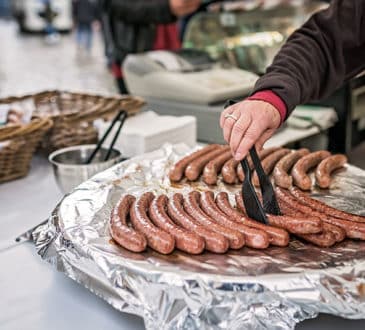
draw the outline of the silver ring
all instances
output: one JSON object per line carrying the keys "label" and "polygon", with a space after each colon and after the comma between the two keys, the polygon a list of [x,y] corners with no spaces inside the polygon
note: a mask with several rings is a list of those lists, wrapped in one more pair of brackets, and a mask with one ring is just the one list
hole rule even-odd
{"label": "silver ring", "polygon": [[231,118],[232,119],[235,121],[236,121],[239,119],[237,118],[232,114],[226,114],[225,117],[225,119]]}

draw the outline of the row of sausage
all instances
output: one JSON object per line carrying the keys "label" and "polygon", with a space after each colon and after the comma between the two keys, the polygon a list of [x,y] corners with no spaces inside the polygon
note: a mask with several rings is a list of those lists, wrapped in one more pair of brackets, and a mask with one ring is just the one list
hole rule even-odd
{"label": "row of sausage", "polygon": [[110,232],[112,237],[119,245],[133,252],[143,252],[147,246],[160,253],[167,254],[171,253],[175,248],[190,254],[200,254],[205,250],[216,253],[224,253],[230,249],[240,249],[245,246],[258,249],[265,249],[271,245],[283,247],[288,246],[291,234],[305,241],[321,247],[329,247],[347,238],[365,240],[365,217],[351,214],[335,209],[319,201],[313,199],[297,188],[286,190],[277,186],[276,193],[283,216],[267,215],[269,223],[264,224],[251,219],[246,215],[241,194],[237,193],[235,197],[236,205],[232,205],[229,196],[226,192],[220,192],[216,195],[211,191],[200,192],[192,191],[185,196],[179,193],[170,196],[162,195],[156,196],[151,192],[144,193],[138,199],[131,195],[124,195],[112,210],[110,221]]}
{"label": "row of sausage", "polygon": [[[323,151],[311,152],[307,149],[292,150],[284,148],[274,147],[260,150],[258,155],[262,162],[263,169],[267,175],[272,174],[277,186],[287,189],[293,185],[298,187],[303,190],[310,190],[312,186],[312,182],[308,174],[311,169],[315,168],[315,177],[317,185],[322,188],[329,188],[331,181],[331,175],[335,170],[344,166],[347,162],[346,156],[340,154],[334,155],[327,151]],[[235,184],[244,180],[244,174],[242,168],[239,162],[233,158],[229,146],[215,145],[209,145],[179,160],[170,170],[169,177],[172,182],[178,182],[185,178],[189,181],[195,181],[201,176],[204,182],[209,185],[215,185],[218,181],[219,175],[221,175],[224,182],[228,184]],[[252,180],[257,187],[259,183],[257,174],[254,171]],[[248,156],[249,165],[253,168],[253,164]]]}

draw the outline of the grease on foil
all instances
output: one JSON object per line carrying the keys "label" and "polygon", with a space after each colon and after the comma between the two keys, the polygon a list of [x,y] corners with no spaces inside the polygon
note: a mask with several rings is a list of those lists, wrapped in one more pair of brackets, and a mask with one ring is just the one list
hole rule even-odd
{"label": "grease on foil", "polygon": [[[365,318],[365,242],[346,241],[333,248],[323,249],[294,240],[288,248],[272,247],[263,251],[246,248],[223,255],[207,253],[197,256],[191,256],[178,251],[168,256],[161,255],[151,250],[138,254],[130,252],[114,244],[109,234],[109,216],[112,208],[122,194],[129,193],[139,196],[146,190],[170,195],[177,191],[185,193],[193,189],[202,190],[211,189],[218,191],[224,190],[232,194],[239,190],[240,186],[226,186],[221,182],[214,188],[199,182],[189,185],[185,183],[171,185],[166,175],[173,162],[192,151],[184,145],[166,145],[159,150],[121,163],[99,174],[82,184],[62,200],[54,211],[47,224],[38,228],[34,233],[37,250],[41,257],[109,303],[116,309],[143,317],[147,329],[290,329],[303,319],[315,317],[320,311],[348,318]],[[329,190],[313,190],[313,196],[341,209],[355,213],[365,215],[365,172],[350,165],[337,174]]]}

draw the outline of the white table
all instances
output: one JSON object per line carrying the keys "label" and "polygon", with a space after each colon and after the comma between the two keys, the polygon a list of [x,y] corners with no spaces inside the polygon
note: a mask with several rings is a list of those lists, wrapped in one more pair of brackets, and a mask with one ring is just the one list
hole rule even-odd
{"label": "white table", "polygon": [[[1,267],[0,284],[0,329],[13,330],[27,329],[42,330],[64,330],[77,329],[98,330],[102,329],[113,330],[134,329],[132,330],[144,329],[143,319],[135,316],[119,312],[83,287],[65,276],[40,259],[31,243],[25,243],[6,250],[0,250],[0,263]],[[50,167],[45,159],[36,157],[33,162],[31,172],[26,178],[0,185],[0,245],[37,224],[47,218],[62,196],[57,187]],[[325,330],[348,329],[365,329],[365,321],[351,321],[329,316],[321,316],[317,319],[306,321],[299,325],[297,329]]]}

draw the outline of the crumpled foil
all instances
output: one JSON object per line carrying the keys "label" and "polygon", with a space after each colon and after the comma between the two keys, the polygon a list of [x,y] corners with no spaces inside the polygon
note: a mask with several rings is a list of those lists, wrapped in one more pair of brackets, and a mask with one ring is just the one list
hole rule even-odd
{"label": "crumpled foil", "polygon": [[[315,317],[320,312],[333,314],[347,318],[365,318],[365,242],[345,241],[332,248],[322,249],[294,239],[287,248],[272,247],[262,251],[246,248],[221,255],[205,253],[196,257],[177,251],[166,257],[151,250],[139,254],[130,252],[114,244],[109,234],[109,215],[114,204],[125,193],[139,195],[146,191],[171,194],[177,191],[185,193],[193,189],[204,190],[213,188],[201,183],[171,185],[166,175],[170,166],[183,155],[192,151],[183,145],[165,145],[162,149],[119,164],[99,174],[82,184],[62,200],[54,211],[47,224],[40,227],[34,232],[36,248],[41,257],[52,264],[59,270],[111,304],[117,310],[142,316],[148,329],[289,329],[302,320]],[[365,215],[365,172],[349,165],[337,174],[330,190],[313,190],[313,196],[341,209],[355,213]],[[224,190],[232,194],[240,189],[219,183],[215,191]]]}

